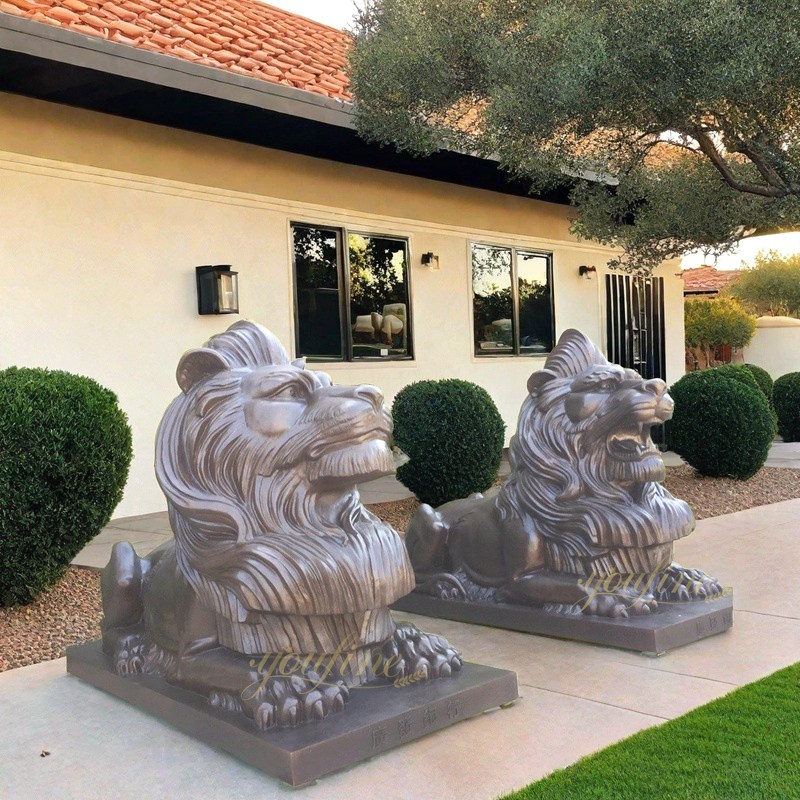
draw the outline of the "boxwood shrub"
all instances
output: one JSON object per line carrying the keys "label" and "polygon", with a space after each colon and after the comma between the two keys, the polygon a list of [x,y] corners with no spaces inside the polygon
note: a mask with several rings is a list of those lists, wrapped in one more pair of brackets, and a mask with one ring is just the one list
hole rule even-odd
{"label": "boxwood shrub", "polygon": [[54,583],[81,548],[102,529],[121,498],[132,456],[130,428],[114,394],[89,378],[58,371],[12,367],[0,372],[0,605],[26,604]]}
{"label": "boxwood shrub", "polygon": [[757,472],[765,462],[775,433],[775,421],[770,405],[750,374],[738,367],[725,367],[687,373],[669,389],[676,406],[669,427],[669,446],[679,454],[693,467],[706,476],[747,479]]}
{"label": "boxwood shrub", "polygon": [[712,372],[718,377],[725,377],[739,381],[748,386],[760,390],[759,385],[754,375],[750,370],[746,369],[744,365],[735,365],[729,364],[718,367],[711,368],[710,372]]}
{"label": "boxwood shrub", "polygon": [[395,444],[409,456],[409,461],[398,469],[397,478],[422,501],[435,506],[488,489],[496,479],[503,449],[505,424],[493,400],[483,388],[473,383],[456,379],[420,381],[406,386],[396,397],[393,405],[394,433]]}
{"label": "boxwood shrub", "polygon": [[771,376],[768,371],[756,365],[750,364],[743,364],[744,368],[750,372],[761,390],[771,404],[773,396],[773,381]]}
{"label": "boxwood shrub", "polygon": [[800,441],[800,372],[792,372],[784,375],[775,380],[773,392],[773,402],[778,420],[778,432],[785,442]]}

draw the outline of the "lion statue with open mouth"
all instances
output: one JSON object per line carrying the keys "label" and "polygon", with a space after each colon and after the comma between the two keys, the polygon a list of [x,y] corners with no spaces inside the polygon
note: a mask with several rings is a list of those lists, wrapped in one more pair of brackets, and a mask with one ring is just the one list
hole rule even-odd
{"label": "lion statue with open mouth", "polygon": [[[326,374],[305,369],[303,362],[292,362],[274,335],[255,323],[242,321],[182,357],[176,375],[182,392],[167,409],[156,438],[156,476],[167,498],[174,539],[141,559],[129,543],[117,543],[102,576],[103,647],[119,674],[154,673],[177,685],[204,694],[215,706],[247,715],[262,729],[320,719],[344,707],[351,687],[377,680],[427,679],[448,676],[462,667],[460,656],[446,641],[410,626],[396,627],[387,606],[413,589],[413,571],[399,534],[364,508],[356,488],[359,483],[394,472],[390,418],[380,392],[371,386],[334,387]],[[280,670],[265,673],[263,667],[280,659]]]}
{"label": "lion statue with open mouth", "polygon": [[532,374],[509,453],[511,472],[497,495],[488,499],[478,495],[448,503],[435,510],[425,504],[419,508],[408,529],[406,543],[418,581],[417,589],[444,598],[511,602],[538,606],[559,613],[582,613],[616,617],[653,613],[661,601],[700,599],[718,595],[723,590],[714,579],[697,570],[685,569],[672,562],[674,541],[691,533],[695,523],[690,507],[664,489],[665,467],[650,437],[651,428],[670,419],[674,405],[661,379],[644,380],[637,372],[609,363],[586,336],[575,330],[567,330],[549,356],[544,368]]}

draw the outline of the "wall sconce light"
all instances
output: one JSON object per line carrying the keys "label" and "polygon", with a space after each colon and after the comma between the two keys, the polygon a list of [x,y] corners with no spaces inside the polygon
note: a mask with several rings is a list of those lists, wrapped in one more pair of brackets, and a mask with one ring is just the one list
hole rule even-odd
{"label": "wall sconce light", "polygon": [[196,266],[196,273],[198,304],[198,313],[202,315],[239,313],[238,286],[238,273],[230,269],[231,265]]}
{"label": "wall sconce light", "polygon": [[579,276],[584,278],[588,280],[593,280],[596,276],[597,271],[595,266],[590,266],[582,265],[578,268],[579,272]]}
{"label": "wall sconce light", "polygon": [[422,254],[421,261],[422,265],[429,268],[433,270],[439,270],[440,268],[438,255],[437,255],[432,252],[427,252]]}

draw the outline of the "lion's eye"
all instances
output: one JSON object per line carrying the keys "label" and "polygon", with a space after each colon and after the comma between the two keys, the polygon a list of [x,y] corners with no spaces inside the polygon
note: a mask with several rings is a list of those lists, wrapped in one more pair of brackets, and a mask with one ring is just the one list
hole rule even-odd
{"label": "lion's eye", "polygon": [[299,399],[302,395],[301,390],[296,386],[287,386],[272,395],[272,399],[287,400],[292,400]]}

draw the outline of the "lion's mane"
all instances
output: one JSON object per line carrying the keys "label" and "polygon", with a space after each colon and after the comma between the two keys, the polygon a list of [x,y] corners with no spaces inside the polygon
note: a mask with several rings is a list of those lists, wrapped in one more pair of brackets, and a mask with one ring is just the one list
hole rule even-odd
{"label": "lion's mane", "polygon": [[[314,373],[294,367],[277,339],[263,327],[242,321],[206,343],[228,367],[193,381],[178,382],[185,388],[166,411],[156,437],[156,476],[166,496],[179,569],[205,605],[230,620],[256,622],[260,613],[292,616],[350,614],[387,605],[413,588],[413,579],[400,536],[361,505],[357,492],[344,496],[333,520],[321,517],[303,469],[295,468],[312,444],[325,434],[322,429],[303,430],[277,453],[260,434],[244,425],[242,382],[253,369],[268,366],[297,372],[314,387]],[[371,574],[363,575],[366,563]]]}

